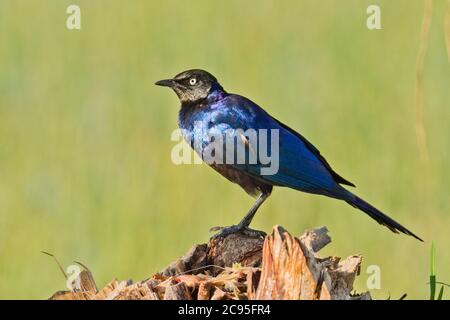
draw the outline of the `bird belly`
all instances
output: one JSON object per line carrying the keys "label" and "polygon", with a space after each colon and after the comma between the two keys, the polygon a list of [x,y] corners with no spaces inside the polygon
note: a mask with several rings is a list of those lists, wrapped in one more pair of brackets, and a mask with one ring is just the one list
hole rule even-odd
{"label": "bird belly", "polygon": [[243,188],[249,195],[253,196],[257,196],[259,193],[269,191],[272,189],[272,186],[261,181],[249,175],[242,171],[238,170],[234,168],[230,165],[224,164],[217,164],[215,163],[210,165],[212,168],[230,181],[237,184]]}

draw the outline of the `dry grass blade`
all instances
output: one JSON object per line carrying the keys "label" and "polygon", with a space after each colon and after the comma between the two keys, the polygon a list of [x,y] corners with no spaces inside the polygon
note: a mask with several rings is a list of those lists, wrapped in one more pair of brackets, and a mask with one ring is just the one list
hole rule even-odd
{"label": "dry grass blade", "polygon": [[447,7],[446,14],[444,20],[444,33],[446,48],[447,50],[448,60],[450,64],[450,0],[447,0]]}
{"label": "dry grass blade", "polygon": [[425,161],[429,161],[429,155],[426,137],[426,132],[424,120],[424,63],[428,48],[429,32],[432,18],[433,0],[424,0],[424,13],[422,22],[419,51],[417,56],[416,65],[416,137],[421,159]]}
{"label": "dry grass blade", "polygon": [[53,258],[57,265],[60,270],[64,276],[67,281],[68,277],[64,269],[61,264],[58,260],[53,254],[43,251],[41,251],[42,253],[47,255]]}

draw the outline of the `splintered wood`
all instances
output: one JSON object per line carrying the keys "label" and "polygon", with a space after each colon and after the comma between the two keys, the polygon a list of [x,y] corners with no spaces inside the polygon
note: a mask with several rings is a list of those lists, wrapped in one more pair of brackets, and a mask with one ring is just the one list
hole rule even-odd
{"label": "splintered wood", "polygon": [[113,280],[102,289],[98,290],[91,272],[85,266],[71,291],[59,291],[49,299],[62,300],[102,300],[106,299],[125,300],[219,300],[240,299],[259,300],[263,299],[338,300],[366,300],[371,298],[369,292],[360,295],[352,294],[354,280],[359,271],[362,259],[361,255],[354,255],[342,261],[337,257],[321,258],[317,252],[332,241],[324,227],[305,232],[300,238],[294,237],[280,226],[275,226],[271,234],[264,239],[241,234],[233,234],[223,238],[212,239],[208,244],[195,245],[182,257],[148,279],[138,282]]}

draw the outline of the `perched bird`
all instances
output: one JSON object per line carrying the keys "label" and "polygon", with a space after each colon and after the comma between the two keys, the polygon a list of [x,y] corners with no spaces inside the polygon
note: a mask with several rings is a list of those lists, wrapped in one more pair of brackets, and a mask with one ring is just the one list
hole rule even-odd
{"label": "perched bird", "polygon": [[[278,138],[277,153],[277,171],[271,174],[262,174],[262,169],[266,167],[258,153],[254,162],[237,163],[233,161],[228,162],[207,162],[211,167],[229,180],[239,185],[249,194],[258,198],[245,216],[237,225],[212,228],[217,232],[216,237],[238,232],[263,235],[262,231],[252,230],[249,226],[257,210],[270,195],[274,186],[288,187],[297,190],[314,194],[322,195],[344,201],[367,214],[379,223],[385,226],[395,233],[401,232],[422,241],[419,237],[365,201],[346,189],[342,185],[354,186],[354,184],[345,179],[333,170],[330,165],[317,149],[305,137],[270,115],[258,105],[243,96],[227,93],[213,75],[204,70],[195,69],[181,72],[173,78],[159,81],[154,84],[173,89],[181,102],[178,123],[185,139],[198,154],[203,157],[206,149],[211,142],[211,133],[223,135],[229,132],[245,131],[251,129],[258,131],[265,129],[271,132],[277,132]],[[249,138],[241,133],[241,137],[246,151],[246,160],[258,147],[257,142],[252,144]]]}

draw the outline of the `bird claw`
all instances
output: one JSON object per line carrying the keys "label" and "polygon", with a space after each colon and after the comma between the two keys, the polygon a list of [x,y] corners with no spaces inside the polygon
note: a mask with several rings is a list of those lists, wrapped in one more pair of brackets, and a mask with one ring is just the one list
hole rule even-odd
{"label": "bird claw", "polygon": [[251,229],[247,227],[239,225],[231,225],[233,226],[223,227],[216,227],[210,228],[209,232],[216,232],[217,230],[217,233],[211,237],[211,239],[224,238],[231,234],[240,233],[247,236],[252,237],[259,237],[264,238],[267,234],[263,231]]}

